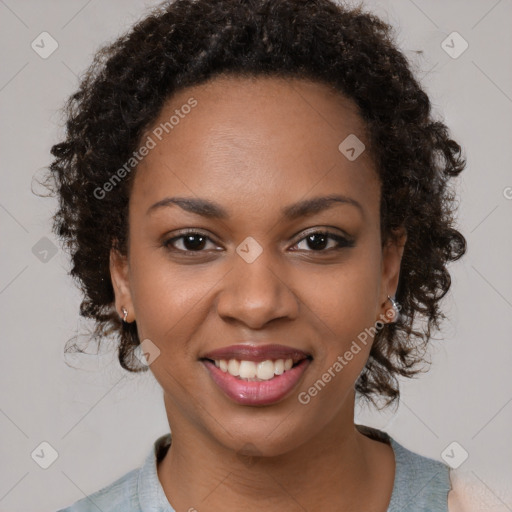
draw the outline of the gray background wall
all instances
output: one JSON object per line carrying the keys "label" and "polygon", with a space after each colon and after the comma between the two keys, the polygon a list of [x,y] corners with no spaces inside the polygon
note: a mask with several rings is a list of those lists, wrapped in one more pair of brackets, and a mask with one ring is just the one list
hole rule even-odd
{"label": "gray background wall", "polygon": [[[161,391],[152,375],[130,375],[119,368],[114,352],[66,359],[80,369],[69,368],[64,361],[63,346],[68,339],[88,326],[78,319],[79,294],[66,272],[70,265],[50,230],[50,219],[56,201],[40,198],[31,193],[31,182],[50,162],[49,148],[64,134],[58,109],[77,86],[77,75],[85,70],[98,46],[122,33],[155,2],[136,0],[45,0],[0,0],[1,67],[0,76],[1,141],[0,238],[0,310],[2,331],[1,384],[1,446],[0,511],[54,511],[108,484],[134,467],[139,466],[156,437],[168,431]],[[512,59],[511,0],[431,1],[413,0],[386,1],[368,0],[365,5],[397,28],[399,44],[413,64],[434,105],[464,149],[469,163],[459,183],[460,228],[468,239],[469,251],[464,260],[452,265],[453,288],[445,304],[449,318],[433,347],[431,372],[402,386],[402,402],[396,414],[358,410],[358,422],[383,428],[410,449],[440,460],[443,449],[456,440],[470,455],[457,471],[478,491],[485,510],[512,510],[512,497],[505,484],[512,482],[512,445],[509,438],[512,424],[511,348],[512,316],[512,144]],[[440,45],[454,30],[461,34],[470,46],[457,58],[450,57]],[[44,60],[30,45],[45,30],[59,43],[56,51]],[[59,457],[45,470],[30,455],[45,441],[57,451]],[[456,39],[453,51],[461,50],[462,41]],[[39,52],[51,49],[49,38]]]}

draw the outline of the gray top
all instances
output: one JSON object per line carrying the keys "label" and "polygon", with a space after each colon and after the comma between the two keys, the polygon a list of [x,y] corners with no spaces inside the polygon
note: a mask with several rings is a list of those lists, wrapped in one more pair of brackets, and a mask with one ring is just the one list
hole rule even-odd
{"label": "gray top", "polygon": [[[395,441],[386,432],[356,424],[359,431],[372,438],[391,444],[394,452],[396,464],[394,485],[390,502],[387,512],[448,512],[447,495],[451,488],[449,476],[449,467],[441,462],[425,457],[410,451]],[[72,505],[57,512],[130,512],[175,512],[166,497],[157,475],[157,461],[164,457],[171,443],[171,434],[165,434],[155,441],[142,466],[129,472],[111,484],[76,502]]]}

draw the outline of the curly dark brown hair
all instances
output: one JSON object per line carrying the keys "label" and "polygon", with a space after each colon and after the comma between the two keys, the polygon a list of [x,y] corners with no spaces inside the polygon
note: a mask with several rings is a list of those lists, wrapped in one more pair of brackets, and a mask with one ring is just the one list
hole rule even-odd
{"label": "curly dark brown hair", "polygon": [[59,208],[53,218],[53,229],[70,253],[72,264],[70,274],[77,280],[84,295],[79,314],[95,321],[92,334],[98,343],[108,335],[119,336],[118,357],[122,367],[132,372],[148,370],[133,354],[139,343],[136,323],[122,323],[114,306],[114,293],[109,270],[109,254],[112,247],[127,253],[127,216],[130,188],[135,171],[121,181],[114,192],[98,199],[98,191],[139,147],[143,133],[151,126],[168,98],[183,88],[204,82],[221,73],[241,77],[268,76],[308,79],[332,86],[356,104],[368,130],[371,152],[381,183],[381,232],[383,244],[395,237],[394,228],[404,226],[408,234],[396,297],[402,312],[397,322],[379,325],[367,363],[354,387],[360,396],[374,402],[383,398],[388,406],[399,398],[398,376],[411,377],[419,372],[432,331],[445,317],[438,304],[452,285],[447,264],[460,258],[466,251],[466,238],[454,227],[455,195],[448,182],[462,171],[466,164],[459,145],[450,137],[446,124],[432,118],[430,100],[415,78],[408,61],[394,43],[392,27],[371,13],[325,0],[178,0],[159,5],[122,37],[99,50],[76,91],[65,104],[66,139],[51,148],[53,159],[47,176],[53,192],[59,195]]}

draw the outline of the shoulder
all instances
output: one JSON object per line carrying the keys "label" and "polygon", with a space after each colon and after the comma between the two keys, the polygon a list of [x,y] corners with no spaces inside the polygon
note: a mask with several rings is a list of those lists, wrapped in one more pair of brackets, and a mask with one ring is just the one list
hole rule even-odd
{"label": "shoulder", "polygon": [[163,458],[171,443],[171,434],[169,433],[161,436],[154,442],[142,466],[130,471],[109,485],[84,498],[79,500],[67,508],[59,510],[58,512],[134,512],[158,510],[164,512],[175,512],[167,500],[158,478],[157,471],[157,462]]}
{"label": "shoulder", "polygon": [[400,510],[407,510],[413,503],[415,512],[448,512],[448,494],[451,489],[450,476],[450,468],[442,462],[423,456],[404,447],[394,439],[390,438],[390,442],[394,451],[396,464],[395,481],[389,512],[394,512]]}
{"label": "shoulder", "polygon": [[137,493],[137,485],[140,469],[134,469],[124,475],[109,485],[84,498],[77,501],[68,507],[57,512],[96,512],[100,510],[103,512],[134,512],[140,510]]}
{"label": "shoulder", "polygon": [[372,427],[356,424],[357,430],[368,437],[391,445],[395,459],[395,476],[391,499],[387,512],[402,512],[412,509],[416,512],[448,512],[448,494],[451,489],[450,474],[450,468],[442,462],[428,457],[423,456],[408,449],[394,439],[387,433]]}

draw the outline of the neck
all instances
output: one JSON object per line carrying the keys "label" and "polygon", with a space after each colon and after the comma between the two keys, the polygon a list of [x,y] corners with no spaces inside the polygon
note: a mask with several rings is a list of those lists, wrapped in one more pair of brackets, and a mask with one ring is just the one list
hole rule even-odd
{"label": "neck", "polygon": [[[384,478],[377,472],[383,468],[381,462],[386,453],[389,461],[390,447],[366,437],[357,431],[353,422],[353,400],[348,418],[345,411],[323,430],[296,448],[283,454],[270,457],[258,457],[242,456],[211,438],[203,431],[195,430],[188,424],[182,429],[179,422],[173,427],[171,448],[158,466],[158,475],[167,498],[176,510],[221,510],[225,512],[261,510],[263,504],[266,511],[299,510],[317,511],[330,510],[335,502],[338,510],[356,510],[369,509],[386,511],[394,476]],[[376,493],[370,496],[369,487],[376,489]]]}

